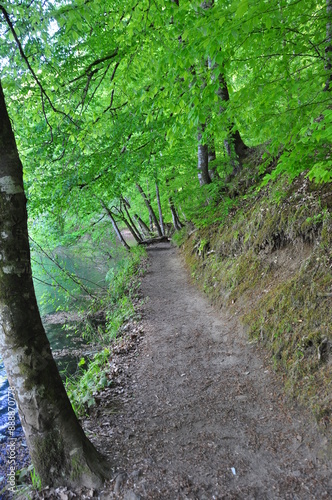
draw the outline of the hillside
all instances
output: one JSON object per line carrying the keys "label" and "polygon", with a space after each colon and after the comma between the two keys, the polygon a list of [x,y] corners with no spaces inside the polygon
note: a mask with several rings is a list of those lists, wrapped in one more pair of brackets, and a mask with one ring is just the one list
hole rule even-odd
{"label": "hillside", "polygon": [[[282,376],[287,393],[311,409],[319,423],[330,428],[332,416],[332,256],[332,220],[331,216],[332,198],[332,184],[319,185],[311,183],[304,174],[291,182],[282,178],[265,187],[251,180],[256,167],[249,161],[241,175],[234,180],[231,191],[226,194],[232,197],[233,205],[227,216],[220,214],[219,204],[215,207],[214,213],[201,229],[183,229],[181,237],[176,236],[176,240],[181,246],[191,273],[198,285],[218,307],[229,310],[231,315],[238,317],[244,326],[251,342],[265,349],[271,364]],[[211,222],[214,217],[218,222]]]}

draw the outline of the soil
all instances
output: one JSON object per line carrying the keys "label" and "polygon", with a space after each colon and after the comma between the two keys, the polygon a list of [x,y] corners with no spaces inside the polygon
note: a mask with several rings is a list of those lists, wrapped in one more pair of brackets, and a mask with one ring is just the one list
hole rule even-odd
{"label": "soil", "polygon": [[141,291],[146,299],[142,312],[142,320],[124,333],[123,342],[115,349],[111,362],[112,385],[98,396],[98,404],[83,424],[86,432],[97,447],[109,457],[114,475],[102,492],[84,491],[77,493],[64,489],[40,493],[34,498],[88,498],[136,500],[140,499],[163,500],[190,499],[332,499],[332,456],[331,435],[318,429],[309,414],[286,399],[280,380],[256,345],[250,344],[236,318],[226,311],[216,311],[191,282],[177,249],[165,242],[149,248],[150,266],[142,282]]}

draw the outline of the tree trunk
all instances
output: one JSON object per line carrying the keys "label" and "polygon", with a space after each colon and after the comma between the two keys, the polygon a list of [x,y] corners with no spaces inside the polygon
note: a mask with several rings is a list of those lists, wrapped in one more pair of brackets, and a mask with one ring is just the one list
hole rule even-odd
{"label": "tree trunk", "polygon": [[0,83],[0,261],[0,351],[3,359],[9,382],[14,391],[23,428],[33,464],[41,479],[43,485],[58,485],[98,487],[102,485],[103,480],[109,473],[106,462],[86,437],[71,406],[52,355],[49,343],[41,321],[33,286],[27,225],[26,199],[24,193],[22,168],[4,99],[2,88]]}
{"label": "tree trunk", "polygon": [[208,145],[203,143],[202,142],[202,134],[204,131],[204,125],[200,125],[198,132],[198,177],[200,185],[201,186],[211,183],[211,179],[209,174],[208,163]]}
{"label": "tree trunk", "polygon": [[208,171],[211,181],[215,181],[214,180],[219,178],[219,177],[216,166],[211,163],[216,160],[216,156],[214,140],[213,137],[211,137],[208,146]]}
{"label": "tree trunk", "polygon": [[129,210],[131,207],[130,203],[129,202],[126,198],[122,197],[123,206],[124,206],[126,214],[130,223],[140,241],[141,240],[143,239],[143,235],[141,234],[134,221],[130,214]]}
{"label": "tree trunk", "polygon": [[[241,161],[245,154],[245,153],[248,148],[243,141],[239,132],[237,129],[234,132],[234,124],[231,124],[228,138],[224,142],[225,148],[233,166],[233,174],[235,174],[240,170],[241,166]],[[220,85],[217,93],[221,100],[226,103],[230,100],[227,84],[223,74],[221,72],[218,77],[219,83]],[[224,110],[223,105],[221,105],[220,110],[221,114]]]}
{"label": "tree trunk", "polygon": [[163,236],[165,235],[165,230],[163,218],[161,203],[160,198],[160,196],[159,189],[157,181],[155,185],[156,187],[156,195],[158,207],[159,214],[159,218],[161,231]]}
{"label": "tree trunk", "polygon": [[[154,231],[153,217],[150,211],[149,212],[149,224],[151,233],[155,232]],[[150,205],[151,207],[151,198],[149,192],[149,188],[148,181],[146,182],[147,186],[147,193],[146,197],[148,202]]]}
{"label": "tree trunk", "polygon": [[172,217],[173,225],[176,231],[177,231],[183,228],[184,226],[181,222],[179,218],[172,199],[170,196],[168,200],[169,202],[169,206],[171,211]]}
{"label": "tree trunk", "polygon": [[157,218],[151,205],[148,199],[141,186],[137,183],[136,182],[136,186],[138,190],[142,196],[149,213],[150,217],[151,217],[156,228],[159,236],[162,236],[161,228],[160,227]]}
{"label": "tree trunk", "polygon": [[126,249],[126,250],[130,251],[130,247],[129,246],[122,235],[120,230],[119,229],[116,221],[112,212],[102,200],[100,200],[102,206],[105,210],[110,218],[113,228],[120,242]]}
{"label": "tree trunk", "polygon": [[126,217],[123,217],[123,221],[126,225],[128,229],[134,238],[137,243],[138,243],[142,240],[140,236],[137,233],[134,228]]}
{"label": "tree trunk", "polygon": [[124,205],[125,211],[128,218],[129,224],[126,221],[128,227],[132,233],[134,237],[137,242],[141,241],[143,239],[141,234],[135,224],[135,223],[132,218],[126,205]]}
{"label": "tree trunk", "polygon": [[326,60],[325,67],[327,74],[327,78],[325,86],[323,91],[331,91],[332,75],[332,0],[326,0],[327,21],[326,34],[326,39],[325,56]]}
{"label": "tree trunk", "polygon": [[140,227],[141,230],[144,236],[149,237],[152,235],[152,234],[149,228],[140,217],[136,214],[135,213],[134,217]]}

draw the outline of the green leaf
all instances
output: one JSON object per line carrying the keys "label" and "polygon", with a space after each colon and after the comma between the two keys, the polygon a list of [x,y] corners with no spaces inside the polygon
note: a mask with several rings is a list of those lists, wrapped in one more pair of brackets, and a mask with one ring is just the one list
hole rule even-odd
{"label": "green leaf", "polygon": [[244,16],[247,13],[248,9],[248,0],[241,0],[241,1],[235,13],[235,18],[239,18]]}

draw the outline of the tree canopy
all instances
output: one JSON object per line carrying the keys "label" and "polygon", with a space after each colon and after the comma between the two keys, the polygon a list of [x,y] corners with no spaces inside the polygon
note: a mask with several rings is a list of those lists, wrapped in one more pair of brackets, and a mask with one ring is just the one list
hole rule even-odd
{"label": "tree canopy", "polygon": [[[218,173],[216,192],[227,178],[233,164],[224,144],[237,130],[249,148],[264,144],[266,180],[284,172],[291,178],[304,171],[316,182],[329,182],[331,178],[331,111],[330,107],[331,53],[331,7],[329,1],[275,0],[271,1],[229,0],[201,2],[176,1],[106,2],[77,0],[65,2],[2,2],[2,77],[25,170],[25,181],[31,218],[46,214],[49,222],[80,214],[80,218],[91,220],[101,209],[97,199],[108,204],[128,195],[135,204],[140,203],[134,184],[141,183],[152,193],[158,180],[164,208],[170,194],[189,219],[207,196],[202,194],[197,179],[197,130],[202,129],[200,140],[214,150],[213,166]],[[272,172],[268,168],[273,158],[279,159]]]}

